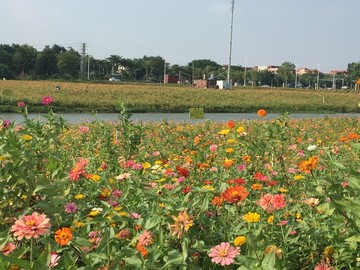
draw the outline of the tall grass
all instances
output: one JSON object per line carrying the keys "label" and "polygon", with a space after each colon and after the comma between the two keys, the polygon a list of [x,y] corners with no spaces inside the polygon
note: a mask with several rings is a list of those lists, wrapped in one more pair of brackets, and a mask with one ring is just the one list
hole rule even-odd
{"label": "tall grass", "polygon": [[[199,89],[189,86],[149,84],[119,84],[105,83],[101,84],[87,83],[36,81],[0,81],[1,111],[6,112],[18,111],[15,104],[19,101],[25,101],[33,111],[42,110],[37,105],[42,96],[51,95],[55,101],[54,106],[57,111],[66,112],[88,112],[92,111],[103,112],[113,112],[118,111],[117,105],[120,101],[133,112],[187,112],[190,107],[203,107],[206,112],[254,112],[261,107],[273,112],[344,112],[360,112],[360,96],[359,91],[349,90],[315,90],[272,88],[267,89],[259,88],[235,88],[231,90],[205,89]],[[60,86],[60,90],[56,90],[56,86]]]}

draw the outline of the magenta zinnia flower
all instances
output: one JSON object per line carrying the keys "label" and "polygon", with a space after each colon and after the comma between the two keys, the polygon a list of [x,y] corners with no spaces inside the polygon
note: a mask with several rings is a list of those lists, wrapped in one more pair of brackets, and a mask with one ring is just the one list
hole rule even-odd
{"label": "magenta zinnia flower", "polygon": [[35,211],[32,215],[24,216],[20,219],[19,218],[11,228],[11,230],[14,234],[15,238],[16,236],[18,240],[20,240],[25,237],[27,239],[35,238],[35,239],[42,235],[48,234],[49,233],[49,229],[51,226],[49,218],[47,218],[45,214],[40,214],[40,215],[36,212]]}
{"label": "magenta zinnia flower", "polygon": [[235,256],[240,254],[240,250],[239,247],[234,247],[229,244],[231,243],[226,242],[222,242],[221,244],[214,247],[210,250],[209,257],[212,257],[211,261],[222,266],[233,264]]}
{"label": "magenta zinnia flower", "polygon": [[73,202],[69,202],[71,203],[66,203],[65,208],[65,212],[68,213],[76,213],[77,211],[77,205]]}
{"label": "magenta zinnia flower", "polygon": [[54,99],[50,96],[44,96],[42,99],[42,104],[47,105],[51,105],[54,101]]}

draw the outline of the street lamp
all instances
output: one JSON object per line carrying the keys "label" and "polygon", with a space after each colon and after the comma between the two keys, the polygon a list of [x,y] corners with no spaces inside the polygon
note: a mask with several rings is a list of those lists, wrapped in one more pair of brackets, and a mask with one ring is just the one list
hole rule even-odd
{"label": "street lamp", "polygon": [[320,68],[320,64],[317,64],[318,66],[317,80],[317,85],[316,89],[319,89],[319,76],[320,70],[319,72]]}
{"label": "street lamp", "polygon": [[294,88],[297,88],[297,64],[295,64],[295,83]]}

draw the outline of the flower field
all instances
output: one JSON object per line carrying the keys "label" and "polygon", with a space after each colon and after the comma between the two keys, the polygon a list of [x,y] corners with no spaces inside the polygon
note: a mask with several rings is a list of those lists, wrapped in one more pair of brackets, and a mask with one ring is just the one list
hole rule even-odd
{"label": "flower field", "polygon": [[196,124],[164,122],[160,123],[132,123],[127,111],[123,106],[117,122],[97,121],[70,125],[50,109],[53,99],[47,95],[41,102],[48,111],[45,122],[27,119],[27,105],[23,102],[17,103],[24,115],[23,123],[11,123],[3,119],[0,124],[0,269],[242,269],[360,269],[360,118],[333,118],[290,120],[285,114],[275,120],[267,120],[264,108],[258,111],[259,120],[236,122],[231,120],[221,123],[207,122]]}

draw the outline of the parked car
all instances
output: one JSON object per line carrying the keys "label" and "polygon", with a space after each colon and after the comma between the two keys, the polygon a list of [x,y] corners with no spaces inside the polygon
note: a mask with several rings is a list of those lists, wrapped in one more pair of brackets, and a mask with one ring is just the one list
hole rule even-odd
{"label": "parked car", "polygon": [[341,89],[349,89],[349,87],[347,86],[342,86]]}
{"label": "parked car", "polygon": [[120,76],[121,75],[116,74],[112,74],[110,78],[109,77],[109,81],[114,82],[120,82],[121,81]]}

